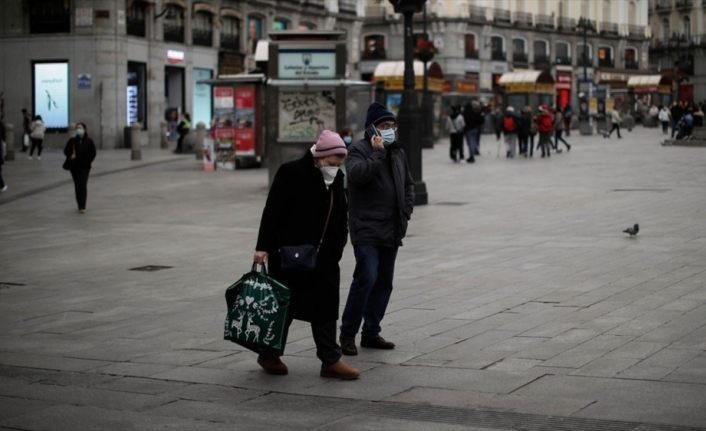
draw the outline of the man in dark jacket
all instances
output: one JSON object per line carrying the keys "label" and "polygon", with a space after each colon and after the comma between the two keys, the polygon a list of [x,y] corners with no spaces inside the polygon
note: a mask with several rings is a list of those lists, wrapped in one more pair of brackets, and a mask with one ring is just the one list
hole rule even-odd
{"label": "man in dark jacket", "polygon": [[342,352],[347,355],[357,355],[355,337],[362,324],[361,346],[371,348],[392,349],[396,346],[380,336],[381,329],[380,324],[384,316],[393,286],[394,267],[398,248],[402,243],[413,208],[414,200],[414,183],[408,168],[406,156],[397,140],[395,116],[380,103],[374,102],[368,107],[364,139],[351,145],[346,163],[348,178],[349,200],[349,227],[356,260],[356,265],[347,301],[342,318],[340,339]]}

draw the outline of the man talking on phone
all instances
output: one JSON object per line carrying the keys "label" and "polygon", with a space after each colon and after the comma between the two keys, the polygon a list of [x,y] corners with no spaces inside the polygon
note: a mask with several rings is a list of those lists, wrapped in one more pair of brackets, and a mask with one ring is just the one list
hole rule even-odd
{"label": "man talking on phone", "polygon": [[341,322],[340,341],[343,355],[357,355],[355,338],[362,325],[361,347],[380,349],[394,349],[395,344],[381,337],[381,324],[392,292],[395,261],[398,249],[402,244],[413,209],[414,199],[414,183],[408,168],[406,156],[397,139],[397,123],[395,115],[378,102],[374,102],[368,107],[363,140],[351,144],[346,162],[349,194],[349,229],[356,262],[353,278]]}

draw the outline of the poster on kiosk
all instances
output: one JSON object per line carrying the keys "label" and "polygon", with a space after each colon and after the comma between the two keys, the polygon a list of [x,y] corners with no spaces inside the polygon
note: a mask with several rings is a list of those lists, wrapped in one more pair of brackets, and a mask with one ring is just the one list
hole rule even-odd
{"label": "poster on kiosk", "polygon": [[219,166],[228,169],[233,169],[242,164],[237,161],[246,157],[255,157],[255,130],[256,126],[255,103],[255,86],[251,85],[235,86],[217,86],[213,88],[214,96],[214,114],[216,123],[214,149],[216,153],[216,159]]}

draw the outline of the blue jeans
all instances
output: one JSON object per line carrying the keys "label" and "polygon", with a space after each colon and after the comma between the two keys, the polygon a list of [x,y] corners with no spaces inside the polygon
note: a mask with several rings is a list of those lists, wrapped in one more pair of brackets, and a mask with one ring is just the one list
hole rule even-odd
{"label": "blue jeans", "polygon": [[380,323],[384,316],[391,295],[393,284],[394,268],[398,247],[382,247],[366,245],[354,245],[354,253],[356,260],[356,265],[346,304],[341,321],[341,337],[352,338],[356,335],[363,321],[362,336],[366,337],[378,335],[381,330]]}
{"label": "blue jeans", "polygon": [[467,143],[469,150],[469,158],[472,158],[474,154],[478,153],[479,149],[480,128],[475,128],[465,131],[466,135]]}

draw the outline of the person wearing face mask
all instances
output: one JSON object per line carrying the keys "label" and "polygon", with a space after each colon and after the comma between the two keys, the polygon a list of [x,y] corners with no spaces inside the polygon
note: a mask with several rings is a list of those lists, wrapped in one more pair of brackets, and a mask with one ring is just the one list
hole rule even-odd
{"label": "person wearing face mask", "polygon": [[84,123],[76,123],[76,135],[69,139],[64,149],[64,153],[70,162],[70,171],[74,182],[75,194],[79,212],[84,213],[86,208],[87,192],[87,183],[92,163],[96,156],[96,148],[94,143],[88,135],[87,128]]}
{"label": "person wearing face mask", "polygon": [[[289,325],[292,319],[310,321],[317,355],[322,363],[320,375],[324,377],[351,380],[358,378],[359,372],[340,360],[341,351],[336,339],[336,333],[339,310],[340,272],[339,264],[348,235],[346,198],[343,188],[343,174],[339,169],[347,154],[346,146],[338,133],[323,129],[314,146],[298,159],[279,166],[272,183],[262,215],[254,258],[255,263],[268,264],[269,274],[289,288],[291,293]],[[315,268],[311,270],[290,270],[282,268],[280,250],[284,246],[293,246],[302,244],[319,245]],[[257,361],[267,374],[283,375],[288,373],[288,369],[280,357],[260,355]]]}
{"label": "person wearing face mask", "polygon": [[340,341],[343,354],[357,355],[355,338],[362,324],[361,347],[380,349],[393,349],[396,345],[380,336],[381,324],[392,292],[395,261],[398,249],[402,244],[413,209],[414,201],[414,182],[408,168],[406,156],[397,139],[397,124],[395,116],[380,103],[374,102],[368,108],[363,139],[351,145],[346,163],[348,176],[349,222],[351,241],[353,245],[356,264],[345,308],[342,316]]}

